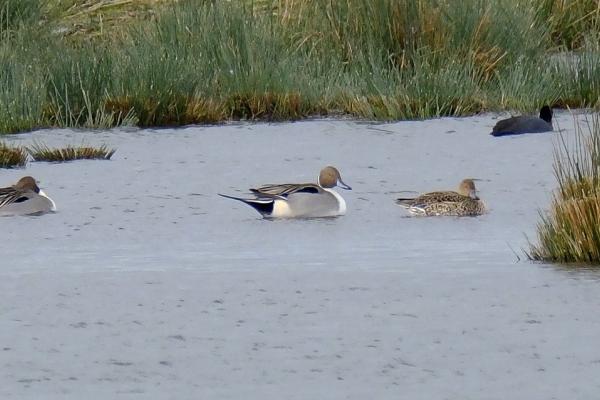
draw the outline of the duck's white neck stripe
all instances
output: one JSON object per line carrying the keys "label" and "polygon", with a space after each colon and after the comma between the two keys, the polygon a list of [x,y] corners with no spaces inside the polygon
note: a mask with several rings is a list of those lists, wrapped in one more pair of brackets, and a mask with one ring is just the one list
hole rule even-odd
{"label": "duck's white neck stripe", "polygon": [[327,188],[323,188],[323,190],[328,192],[332,194],[336,199],[338,203],[338,214],[343,216],[346,212],[347,207],[345,201],[341,195],[332,189]]}
{"label": "duck's white neck stripe", "polygon": [[46,195],[44,191],[40,189],[38,194],[43,197],[44,197],[51,203],[51,207],[50,210],[52,211],[56,211],[56,205],[54,201]]}

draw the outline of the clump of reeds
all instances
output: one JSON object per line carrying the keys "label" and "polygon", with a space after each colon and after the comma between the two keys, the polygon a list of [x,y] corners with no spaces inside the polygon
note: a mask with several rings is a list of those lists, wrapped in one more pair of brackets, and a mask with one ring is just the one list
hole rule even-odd
{"label": "clump of reeds", "polygon": [[0,141],[0,168],[11,168],[23,166],[27,163],[27,152],[21,147],[16,147],[8,145],[5,143]]}
{"label": "clump of reeds", "polygon": [[600,117],[596,116],[586,124],[587,132],[583,133],[581,127],[577,125],[576,143],[570,147],[563,138],[555,151],[554,170],[558,183],[558,190],[554,193],[549,212],[541,214],[541,221],[538,225],[538,244],[531,244],[527,256],[533,260],[550,262],[600,265]]}
{"label": "clump of reeds", "polygon": [[34,161],[62,162],[85,159],[100,159],[109,160],[117,149],[109,149],[105,144],[97,147],[81,145],[83,146],[68,146],[60,148],[53,148],[41,143],[35,143],[30,147],[25,148]]}

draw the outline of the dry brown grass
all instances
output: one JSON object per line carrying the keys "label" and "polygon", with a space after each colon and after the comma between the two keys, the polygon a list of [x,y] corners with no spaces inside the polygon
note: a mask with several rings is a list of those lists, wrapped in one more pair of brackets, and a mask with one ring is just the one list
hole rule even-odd
{"label": "dry brown grass", "polygon": [[21,147],[17,147],[8,145],[0,140],[0,168],[9,168],[20,167],[25,165],[27,161],[27,153],[25,149]]}
{"label": "dry brown grass", "polygon": [[26,150],[34,161],[61,162],[85,159],[100,159],[109,160],[117,149],[109,149],[105,144],[97,147],[87,146],[71,146],[71,145],[61,148],[51,148],[44,144],[40,143],[34,143],[31,147],[27,147]]}

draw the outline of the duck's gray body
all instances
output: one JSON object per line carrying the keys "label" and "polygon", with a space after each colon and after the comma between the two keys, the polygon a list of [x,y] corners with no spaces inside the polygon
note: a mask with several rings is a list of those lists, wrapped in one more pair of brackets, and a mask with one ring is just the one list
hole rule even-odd
{"label": "duck's gray body", "polygon": [[496,123],[491,133],[492,136],[500,136],[515,135],[529,133],[540,133],[553,131],[552,118],[552,112],[550,108],[545,105],[540,111],[540,117],[530,116],[517,116],[502,120]]}
{"label": "duck's gray body", "polygon": [[[25,215],[33,215],[46,213],[57,210],[55,204],[35,183],[32,177],[25,177],[15,185],[10,187],[0,188],[0,216]],[[22,183],[27,181],[27,185]]]}
{"label": "duck's gray body", "polygon": [[346,214],[346,203],[342,196],[332,189],[337,186],[347,190],[352,189],[342,181],[339,171],[335,167],[329,166],[321,170],[317,184],[310,183],[298,184],[270,184],[249,190],[255,198],[249,199],[220,194],[224,197],[240,201],[251,206],[265,218],[316,218],[340,216]]}
{"label": "duck's gray body", "polygon": [[251,206],[261,214],[264,218],[315,218],[339,216],[345,214],[346,210],[346,204],[343,198],[337,193],[331,189],[323,188],[314,184],[288,184],[284,185],[271,185],[263,187],[259,189],[252,189],[251,191],[256,197],[256,199],[247,199],[230,196],[222,195],[221,196],[241,201]]}
{"label": "duck's gray body", "polygon": [[19,198],[20,202],[14,202],[0,207],[0,216],[27,215],[37,215],[55,211],[55,205],[53,201],[44,195],[34,194],[28,194]]}

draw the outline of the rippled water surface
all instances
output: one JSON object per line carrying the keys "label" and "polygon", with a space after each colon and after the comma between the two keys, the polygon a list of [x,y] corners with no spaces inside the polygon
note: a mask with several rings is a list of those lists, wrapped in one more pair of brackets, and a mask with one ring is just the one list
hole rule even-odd
{"label": "rippled water surface", "polygon": [[[528,236],[534,239],[539,208],[547,207],[555,183],[552,172],[553,133],[501,138],[488,136],[496,116],[484,115],[471,118],[376,124],[326,120],[281,124],[248,124],[156,130],[116,130],[105,132],[47,130],[7,138],[11,143],[106,144],[118,148],[112,161],[80,161],[62,164],[30,163],[25,170],[2,170],[0,186],[9,185],[26,173],[35,176],[60,209],[57,213],[38,217],[1,217],[0,343],[0,398],[84,398],[95,399],[140,397],[158,399],[214,398],[359,399],[508,399],[592,399],[600,392],[600,324],[598,278],[596,271],[578,272],[521,260]],[[246,205],[219,197],[217,193],[239,195],[261,183],[314,182],[321,166],[335,164],[354,191],[340,191],[348,203],[348,215],[333,219],[267,221]],[[454,188],[464,177],[473,177],[491,212],[479,218],[411,218],[392,201],[403,192]],[[572,116],[560,112],[556,119],[568,138],[573,136]]]}

